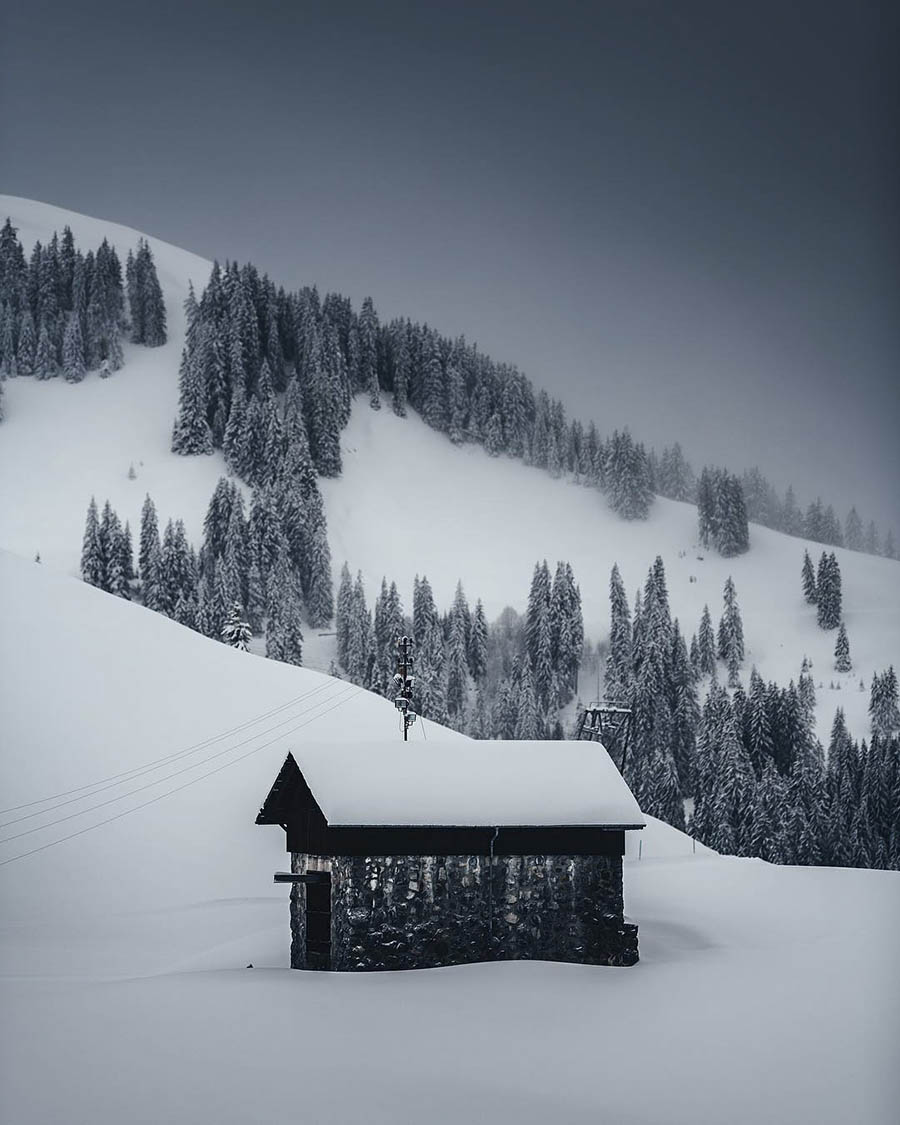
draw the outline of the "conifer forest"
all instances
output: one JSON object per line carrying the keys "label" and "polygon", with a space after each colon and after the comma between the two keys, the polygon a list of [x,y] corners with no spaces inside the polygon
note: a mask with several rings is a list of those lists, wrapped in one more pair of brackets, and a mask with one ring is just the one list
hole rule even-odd
{"label": "conifer forest", "polygon": [[[342,474],[340,437],[357,396],[402,418],[411,410],[454,444],[473,443],[598,492],[623,520],[646,520],[656,494],[696,506],[698,544],[727,558],[749,551],[754,523],[833,547],[896,556],[896,543],[851,509],[843,523],[818,497],[802,512],[790,486],[782,497],[756,467],[741,474],[706,465],[697,476],[677,440],[657,455],[622,427],[603,437],[596,422],[568,421],[563,405],[512,367],[496,362],[468,342],[403,319],[382,324],[369,297],[356,312],[347,298],[310,287],[288,294],[251,265],[216,265],[199,297],[190,289],[171,449],[187,457],[221,451],[231,475],[220,479],[210,500],[201,544],[191,544],[177,512],[161,520],[149,494],[136,530],[92,497],[87,510],[80,567],[84,581],[120,597],[131,598],[206,636],[289,663],[303,663],[304,630],[336,629],[334,675],[390,698],[399,635],[409,635],[415,644],[415,709],[423,717],[481,739],[574,737],[587,695],[599,694],[632,708],[635,734],[623,770],[642,807],[721,852],[790,863],[900,868],[900,747],[896,673],[891,666],[871,678],[871,738],[858,743],[849,736],[839,707],[827,749],[814,735],[815,678],[828,675],[805,664],[789,684],[766,683],[746,662],[738,591],[729,577],[719,607],[705,607],[699,621],[681,623],[670,614],[663,561],[657,557],[633,601],[615,567],[609,579],[610,634],[598,644],[585,635],[579,586],[568,562],[536,561],[524,616],[509,608],[490,622],[479,599],[469,603],[462,574],[452,604],[438,607],[424,572],[406,592],[387,574],[372,600],[351,560],[332,559],[319,480]],[[0,235],[0,370],[5,378],[82,380],[91,369],[110,377],[124,365],[122,339],[153,348],[166,340],[165,304],[149,244],[141,239],[123,264],[107,242],[85,251],[67,229],[27,255],[8,219]],[[836,631],[833,672],[852,669],[850,642],[842,617],[841,574],[833,551],[824,550],[816,565],[805,551],[796,584],[798,600],[814,607],[820,628]]]}
{"label": "conifer forest", "polygon": [[[319,478],[341,474],[340,436],[355,396],[364,395],[372,409],[413,410],[454,443],[481,442],[491,456],[509,455],[580,485],[599,489],[622,519],[646,519],[654,493],[697,505],[699,542],[727,557],[748,551],[753,521],[831,545],[875,551],[881,542],[852,509],[844,527],[818,499],[802,515],[790,489],[782,500],[756,468],[739,476],[713,466],[696,476],[677,441],[658,456],[622,429],[604,440],[595,424],[567,423],[562,403],[466,343],[404,320],[381,325],[369,298],[356,313],[346,299],[310,288],[288,295],[251,266],[216,265],[200,299],[190,292],[172,451],[189,456],[222,450],[233,477],[221,479],[209,503],[202,544],[195,548],[176,515],[161,530],[153,499],[146,496],[137,542],[109,504],[88,507],[82,555],[83,579],[118,596],[131,597],[205,635],[245,649],[257,635],[269,658],[302,664],[303,629],[337,628],[335,674],[380,694],[391,694],[397,636],[409,633],[416,645],[416,711],[479,738],[569,738],[579,718],[579,670],[601,683],[604,694],[633,708],[636,735],[625,773],[643,808],[719,850],[784,862],[886,867],[900,865],[900,840],[890,812],[900,789],[896,674],[889,668],[871,684],[872,743],[850,740],[839,709],[827,755],[812,732],[813,674],[805,667],[789,685],[766,684],[744,662],[741,618],[734,582],[727,581],[717,629],[708,610],[686,631],[670,616],[663,563],[657,558],[632,609],[616,569],[610,577],[610,640],[596,647],[584,635],[579,589],[569,564],[537,562],[524,618],[511,609],[490,623],[479,600],[471,609],[461,579],[452,606],[437,608],[426,575],[416,580],[407,614],[396,583],[386,575],[370,609],[362,580],[345,561],[336,590]],[[0,240],[2,362],[5,375],[79,380],[89,368],[111,373],[122,365],[120,334],[150,347],[165,340],[164,306],[149,247],[141,242],[123,268],[108,244],[83,254],[68,231],[27,258],[8,222]],[[833,553],[823,553],[816,571],[805,555],[801,591],[824,629],[838,629],[834,669],[850,670],[849,640],[841,618],[840,573]],[[249,506],[238,480],[252,490]]]}

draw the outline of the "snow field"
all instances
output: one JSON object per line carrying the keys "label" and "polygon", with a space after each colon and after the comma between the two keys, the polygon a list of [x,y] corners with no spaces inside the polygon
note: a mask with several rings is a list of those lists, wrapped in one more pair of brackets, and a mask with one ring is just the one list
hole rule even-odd
{"label": "snow field", "polygon": [[[471,601],[482,597],[490,620],[508,604],[523,612],[535,560],[570,560],[582,593],[587,634],[596,642],[606,638],[609,625],[608,585],[611,566],[617,562],[631,599],[658,552],[664,559],[672,608],[689,640],[706,602],[718,621],[725,578],[733,574],[744,623],[747,653],[744,683],[754,662],[764,677],[784,684],[798,677],[804,654],[813,661],[819,737],[826,741],[836,706],[844,707],[852,735],[868,735],[868,691],[872,673],[900,663],[900,563],[837,549],[842,574],[845,616],[854,668],[846,675],[833,672],[834,633],[821,630],[800,592],[800,568],[805,546],[816,561],[822,547],[751,525],[751,552],[730,561],[696,547],[696,509],[658,498],[648,521],[628,524],[609,512],[601,495],[503,457],[492,460],[480,447],[455,447],[413,415],[401,421],[387,407],[375,414],[359,399],[341,442],[345,470],[338,480],[322,480],[335,576],[344,560],[363,573],[371,606],[383,575],[397,581],[406,609],[410,609],[414,574],[428,574],[439,608],[448,607],[460,576]],[[0,493],[0,546],[31,559],[37,550],[46,564],[76,575],[88,499],[109,500],[136,530],[145,493],[153,495],[161,520],[183,518],[193,543],[201,542],[203,517],[217,479],[225,471],[222,456],[183,458],[170,453],[169,444],[177,402],[177,373],[184,333],[182,303],[191,280],[199,294],[208,277],[210,262],[150,238],[167,304],[169,342],[160,350],[126,345],[126,367],[107,381],[92,372],[80,386],[20,379],[6,383],[7,420],[0,429],[0,479],[9,483]],[[92,247],[107,236],[123,258],[140,233],[36,202],[0,195],[0,212],[11,215],[26,248],[69,223],[78,241]],[[308,636],[306,662],[327,669],[334,648],[327,639]],[[585,682],[580,691],[586,700],[596,689]],[[138,479],[127,479],[132,462]]]}
{"label": "snow field", "polygon": [[[55,818],[151,781],[152,789],[73,822],[79,825],[139,803],[226,762],[234,764],[174,795],[40,854],[0,867],[0,1003],[0,1080],[7,1119],[29,1125],[65,1120],[103,1125],[211,1120],[230,1125],[287,1119],[299,1111],[318,1123],[432,1121],[609,1122],[887,1124],[895,1119],[898,1090],[895,1050],[900,1021],[894,947],[900,916],[900,877],[895,873],[768,866],[760,861],[719,857],[658,820],[630,837],[625,873],[626,910],[640,925],[642,963],[628,970],[523,962],[394,974],[337,975],[290,972],[287,891],[271,887],[272,872],[287,865],[282,832],[252,822],[286,752],[331,739],[335,756],[347,741],[394,736],[397,716],[388,702],[361,691],[326,713],[351,687],[311,672],[240,653],[41,565],[0,552],[0,671],[1,789],[6,809],[144,764],[257,718],[302,695],[305,700],[202,750],[200,759],[230,746],[226,755],[168,782],[159,780],[190,756],[54,812]],[[445,740],[448,755],[460,737],[429,724],[429,740]],[[0,845],[0,861],[25,849],[20,840]],[[65,833],[71,823],[29,838],[40,843]],[[263,736],[287,714],[292,721]]]}

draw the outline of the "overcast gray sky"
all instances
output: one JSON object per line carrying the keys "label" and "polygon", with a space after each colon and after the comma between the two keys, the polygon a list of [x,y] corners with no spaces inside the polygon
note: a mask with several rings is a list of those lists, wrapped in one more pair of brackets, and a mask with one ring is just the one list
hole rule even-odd
{"label": "overcast gray sky", "polygon": [[465,336],[524,371],[604,429],[625,425],[654,444],[680,439],[697,467],[707,458],[739,469],[756,461],[781,487],[792,480],[802,503],[814,493],[900,527],[900,321],[898,273],[898,40],[896,3],[641,3],[468,4],[159,2],[139,8],[106,0],[31,0],[4,14],[0,50],[0,150],[4,190],[125,223],[210,257],[250,259],[289,287],[312,282],[359,299],[371,293],[383,318],[403,314]]}

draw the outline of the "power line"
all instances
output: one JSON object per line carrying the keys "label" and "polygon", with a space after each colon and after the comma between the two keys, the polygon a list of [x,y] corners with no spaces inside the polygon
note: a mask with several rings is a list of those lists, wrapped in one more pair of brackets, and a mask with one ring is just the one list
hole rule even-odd
{"label": "power line", "polygon": [[0,809],[0,815],[56,800],[62,797],[92,789],[109,782],[146,772],[155,767],[198,751],[235,733],[239,732],[256,723],[272,716],[334,685],[334,681],[330,680],[320,686],[285,703],[218,734],[186,748],[147,763],[95,781],[87,784],[15,806]]}
{"label": "power line", "polygon": [[[103,786],[100,788],[95,788],[102,783],[97,782],[92,786],[87,786],[81,788],[83,789],[93,789],[93,792],[87,793],[64,800],[50,806],[0,824],[0,829],[55,811],[70,804],[79,802],[107,791],[127,782],[134,780],[147,773],[153,772],[161,767],[162,764],[167,764],[179,759],[192,755],[209,745],[227,736],[221,735],[198,744],[194,748],[184,751],[178,752],[163,759],[158,760],[159,764],[151,765],[144,767],[135,767],[134,769],[114,776],[120,780],[110,779],[111,783]],[[240,746],[256,737],[260,737],[299,717],[305,712],[301,710],[300,714],[290,715],[285,719],[271,727],[260,731],[251,736],[243,742],[236,744]],[[334,681],[329,682],[299,698],[294,702],[299,702],[312,696],[325,689],[323,688],[333,686]],[[187,768],[193,768],[220,755],[221,754],[215,754],[206,759],[202,760]],[[267,716],[263,715],[257,719],[247,722],[242,725],[243,729],[249,726]],[[159,779],[151,784],[156,784],[178,774],[172,774]],[[49,825],[45,825],[28,831],[39,831],[41,827],[46,827]],[[110,803],[113,800],[121,799],[120,796],[102,804]],[[241,726],[232,733],[239,733]],[[275,710],[284,710],[286,705]],[[17,835],[6,839],[11,839],[18,838]],[[226,753],[228,748],[225,750],[219,753]],[[18,835],[23,835],[28,834],[23,832]],[[312,704],[313,708],[319,704]],[[73,815],[82,815],[79,813],[74,813]],[[0,839],[0,843],[5,842],[4,840]],[[69,817],[61,819],[71,819]],[[293,702],[290,706],[294,706]],[[92,806],[95,808],[100,806]]]}
{"label": "power line", "polygon": [[[27,852],[0,861],[1,866],[20,860],[82,835],[88,832],[122,818],[130,813],[138,811],[187,788],[206,778],[218,773],[232,765],[247,758],[279,741],[284,736],[280,736],[248,752],[168,791],[138,805],[120,812],[95,824],[89,825],[68,835],[40,846]],[[318,715],[312,717],[285,734],[291,734],[315,721],[365,690],[359,688]]]}
{"label": "power line", "polygon": [[[194,763],[133,789],[83,809],[59,818],[53,821],[27,829],[5,838],[0,838],[1,844],[52,828],[60,824],[122,800],[197,768],[202,765],[221,757],[297,719],[306,711],[290,716],[270,728],[254,733],[243,740]],[[326,699],[308,709],[316,709]]]}

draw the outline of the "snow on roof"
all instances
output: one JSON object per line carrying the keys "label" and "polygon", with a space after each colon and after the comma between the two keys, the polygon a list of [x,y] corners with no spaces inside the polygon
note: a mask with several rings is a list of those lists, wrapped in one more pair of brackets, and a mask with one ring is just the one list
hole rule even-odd
{"label": "snow on roof", "polygon": [[460,740],[449,743],[417,741],[372,742],[362,741],[344,744],[309,744],[293,748],[293,754],[308,785],[330,825],[427,825],[431,826],[572,825],[642,827],[645,822],[634,797],[604,747],[597,742],[573,741]]}

